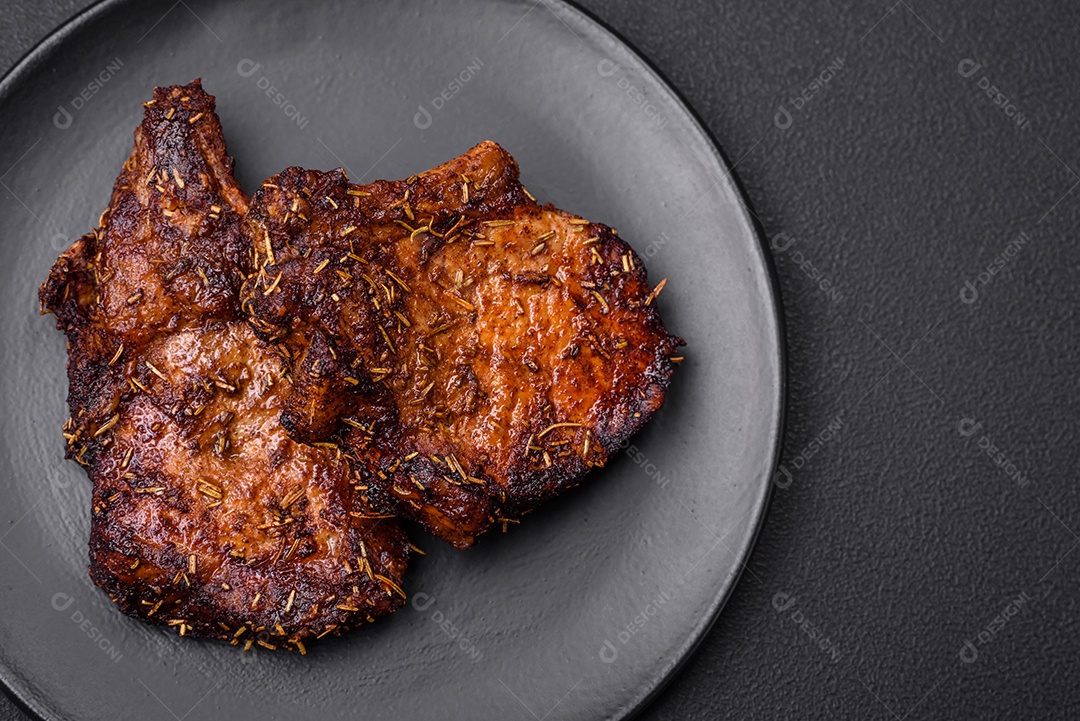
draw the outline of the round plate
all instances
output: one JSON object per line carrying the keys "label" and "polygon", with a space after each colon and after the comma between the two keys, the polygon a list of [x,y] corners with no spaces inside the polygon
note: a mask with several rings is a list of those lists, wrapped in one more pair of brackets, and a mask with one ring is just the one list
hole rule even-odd
{"label": "round plate", "polygon": [[[4,372],[0,377],[0,477],[4,486],[0,515],[0,678],[24,708],[45,719],[227,718],[232,719],[353,718],[585,719],[624,718],[640,708],[675,671],[707,631],[740,573],[766,506],[781,426],[783,389],[780,323],[770,270],[753,224],[716,146],[675,92],[627,45],[577,8],[555,1],[411,0],[407,2],[120,0],[93,6],[36,48],[0,85],[0,183],[0,333]],[[86,576],[90,486],[81,467],[62,458],[66,387],[64,338],[37,311],[36,290],[60,250],[98,221],[153,86],[186,82],[197,76],[214,96],[241,184],[249,191],[284,166],[346,167],[355,181],[405,177],[456,156],[484,138],[497,140],[519,159],[524,183],[538,199],[617,227],[646,260],[653,281],[671,279],[658,302],[669,329],[689,341],[664,408],[628,448],[576,490],[465,553],[415,533],[425,551],[408,576],[409,604],[397,614],[344,637],[312,644],[308,654],[244,652],[222,643],[187,639],[122,616]]]}

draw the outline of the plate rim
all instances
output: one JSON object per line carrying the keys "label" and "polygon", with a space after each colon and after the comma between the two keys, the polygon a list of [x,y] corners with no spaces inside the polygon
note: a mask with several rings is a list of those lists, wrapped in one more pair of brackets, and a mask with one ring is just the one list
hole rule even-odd
{"label": "plate rim", "polygon": [[[688,130],[704,139],[705,150],[722,168],[720,182],[726,186],[735,200],[738,212],[754,239],[753,248],[759,264],[756,272],[764,271],[763,299],[768,306],[766,316],[772,321],[777,381],[770,400],[775,413],[775,424],[770,430],[772,448],[764,488],[759,490],[751,511],[749,531],[735,552],[737,567],[734,573],[721,584],[703,616],[688,632],[683,643],[675,649],[673,660],[650,688],[634,694],[615,721],[627,721],[636,717],[667,688],[694,655],[716,622],[739,582],[764,524],[773,496],[773,482],[784,442],[787,396],[787,360],[786,331],[778,273],[772,255],[767,251],[764,231],[731,162],[709,126],[681,91],[645,53],[611,25],[575,0],[535,0],[545,4],[552,3],[577,15],[626,49],[657,86],[670,95],[675,104],[692,121]],[[26,74],[43,61],[43,56],[97,16],[134,0],[96,0],[92,4],[68,18],[23,54],[0,79],[0,105],[5,104]],[[19,674],[0,661],[0,690],[22,712],[35,721],[49,721],[49,707],[30,694],[17,690],[12,682]],[[481,0],[526,5],[530,0]]]}

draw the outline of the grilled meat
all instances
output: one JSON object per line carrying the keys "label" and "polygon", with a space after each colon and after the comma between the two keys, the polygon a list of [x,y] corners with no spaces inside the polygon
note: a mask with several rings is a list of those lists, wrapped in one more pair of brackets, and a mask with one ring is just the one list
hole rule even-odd
{"label": "grilled meat", "polygon": [[515,160],[496,143],[486,142],[450,162],[407,180],[353,186],[341,170],[326,172],[290,168],[262,184],[243,223],[258,267],[242,288],[242,305],[256,331],[289,359],[293,377],[281,422],[296,441],[339,443],[365,481],[368,501],[383,510],[397,510],[462,549],[495,523],[514,520],[599,466],[662,405],[673,368],[671,354],[683,342],[666,331],[653,301],[661,286],[650,288],[640,257],[610,228],[535,202],[520,184]]}
{"label": "grilled meat", "polygon": [[89,573],[127,615],[177,628],[180,634],[222,638],[236,644],[299,648],[311,637],[340,632],[400,607],[404,597],[400,585],[410,549],[396,521],[374,514],[352,487],[356,479],[334,449],[296,443],[278,422],[288,392],[287,368],[278,354],[257,339],[239,313],[238,293],[242,280],[254,270],[240,227],[249,202],[235,181],[212,98],[196,83],[155,90],[99,228],[78,241],[58,259],[41,291],[42,307],[53,312],[69,340],[69,389],[68,455],[85,466],[94,484]]}

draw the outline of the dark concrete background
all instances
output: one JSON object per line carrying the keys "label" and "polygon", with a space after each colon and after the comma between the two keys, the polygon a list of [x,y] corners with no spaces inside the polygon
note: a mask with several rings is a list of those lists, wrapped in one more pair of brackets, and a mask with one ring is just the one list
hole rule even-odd
{"label": "dark concrete background", "polygon": [[[772,246],[786,315],[789,394],[783,469],[759,542],[728,607],[683,672],[644,714],[644,719],[729,718],[1080,718],[1080,554],[1077,444],[1080,260],[1075,229],[1080,217],[1080,62],[1080,5],[1007,0],[985,7],[931,0],[810,3],[627,2],[588,0],[582,3],[648,56],[698,111],[726,151]],[[2,0],[0,70],[6,70],[38,41],[88,3],[84,0]],[[0,695],[0,718],[24,718]]]}

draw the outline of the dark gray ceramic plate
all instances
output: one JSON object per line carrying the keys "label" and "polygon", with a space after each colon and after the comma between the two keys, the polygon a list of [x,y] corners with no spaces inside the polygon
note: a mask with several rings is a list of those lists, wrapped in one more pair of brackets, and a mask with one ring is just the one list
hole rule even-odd
{"label": "dark gray ceramic plate", "polygon": [[[0,84],[0,353],[0,483],[0,678],[25,709],[47,719],[211,718],[244,719],[607,719],[631,715],[672,675],[710,626],[738,577],[765,509],[782,424],[782,357],[777,303],[762,247],[726,166],[710,138],[669,86],[626,44],[578,10],[560,2],[452,0],[384,3],[163,0],[159,2],[106,2],[81,15],[35,50]],[[90,487],[82,469],[62,458],[66,384],[64,339],[37,311],[36,288],[59,251],[98,220],[152,87],[200,78],[214,95],[241,183],[248,189],[290,164],[329,168],[344,164],[357,181],[407,176],[460,153],[486,137],[497,140],[518,157],[526,186],[540,199],[617,227],[646,259],[653,280],[671,278],[659,304],[669,327],[689,343],[664,410],[608,467],[504,536],[491,536],[467,553],[418,536],[427,551],[409,577],[410,604],[394,616],[339,640],[313,644],[309,655],[240,652],[224,644],[184,639],[119,615],[86,575]]]}

